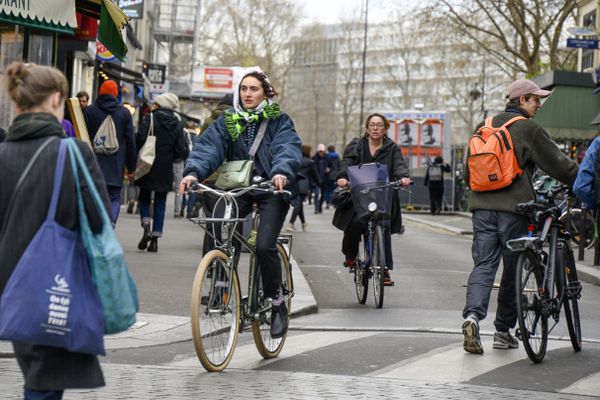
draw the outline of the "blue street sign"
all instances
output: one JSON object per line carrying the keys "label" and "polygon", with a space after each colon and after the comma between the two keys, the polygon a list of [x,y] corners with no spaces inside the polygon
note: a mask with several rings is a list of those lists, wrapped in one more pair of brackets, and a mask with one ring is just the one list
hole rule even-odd
{"label": "blue street sign", "polygon": [[580,39],[568,38],[567,41],[567,47],[572,48],[597,49],[598,49],[599,40],[593,39]]}

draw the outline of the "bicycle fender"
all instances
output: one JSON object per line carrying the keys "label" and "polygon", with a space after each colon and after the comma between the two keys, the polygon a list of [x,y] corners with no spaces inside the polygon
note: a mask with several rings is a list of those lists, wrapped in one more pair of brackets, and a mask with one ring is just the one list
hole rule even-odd
{"label": "bicycle fender", "polygon": [[509,240],[506,245],[507,245],[508,249],[514,252],[519,252],[528,249],[536,250],[536,244],[539,239],[536,237],[521,237],[521,238]]}

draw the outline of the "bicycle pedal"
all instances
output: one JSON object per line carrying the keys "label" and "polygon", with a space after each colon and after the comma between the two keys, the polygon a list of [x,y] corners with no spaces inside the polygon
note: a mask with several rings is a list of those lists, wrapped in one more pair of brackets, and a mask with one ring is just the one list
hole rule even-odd
{"label": "bicycle pedal", "polygon": [[581,296],[582,287],[579,281],[573,281],[568,283],[567,288],[567,294],[568,298],[573,299],[579,299]]}

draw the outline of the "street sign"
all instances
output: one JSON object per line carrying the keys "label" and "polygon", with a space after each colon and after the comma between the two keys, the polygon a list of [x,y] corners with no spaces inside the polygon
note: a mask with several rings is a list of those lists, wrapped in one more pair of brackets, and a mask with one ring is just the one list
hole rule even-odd
{"label": "street sign", "polygon": [[166,75],[166,65],[162,64],[156,64],[144,63],[143,68],[143,72],[148,78],[151,83],[160,84],[164,84]]}
{"label": "street sign", "polygon": [[568,38],[567,41],[567,47],[572,48],[594,49],[598,49],[599,40],[593,39],[580,39]]}

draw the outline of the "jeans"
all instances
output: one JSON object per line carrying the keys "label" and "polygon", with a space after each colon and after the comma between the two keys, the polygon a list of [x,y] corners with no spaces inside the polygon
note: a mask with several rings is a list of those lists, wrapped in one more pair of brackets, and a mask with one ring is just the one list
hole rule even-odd
{"label": "jeans", "polygon": [[315,196],[314,202],[315,206],[315,212],[319,212],[320,214],[322,211],[322,207],[325,200],[326,184],[322,183],[320,187],[318,187],[318,196],[316,193]]}
{"label": "jeans", "polygon": [[490,297],[495,277],[501,258],[503,259],[503,270],[498,297],[498,305],[494,325],[499,332],[506,332],[515,326],[517,318],[515,292],[515,271],[516,255],[506,248],[506,244],[508,240],[527,235],[528,218],[514,213],[486,210],[475,210],[472,217],[473,233],[472,255],[474,262],[474,267],[469,277],[466,296],[466,304],[463,311],[463,317],[466,318],[468,314],[475,313],[481,321],[486,317]]}
{"label": "jeans", "polygon": [[437,187],[430,185],[429,187],[430,205],[431,209],[430,210],[432,215],[439,213],[442,209],[444,188]]}
{"label": "jeans", "polygon": [[[167,192],[154,192],[153,218],[152,231],[152,236],[158,237],[162,237],[164,223],[166,202]],[[141,188],[139,198],[140,215],[142,223],[151,221],[150,213],[150,207],[152,191],[143,189]]]}
{"label": "jeans", "polygon": [[182,208],[182,195],[179,193],[178,186],[182,179],[183,172],[184,166],[184,161],[177,161],[173,163],[173,177],[175,197],[174,206],[174,214],[177,215],[181,214]]}
{"label": "jeans", "polygon": [[116,223],[119,216],[121,204],[121,192],[122,188],[120,187],[107,185],[107,190],[109,197],[111,208],[111,220],[114,226]]}
{"label": "jeans", "polygon": [[51,391],[39,391],[35,390],[25,389],[24,394],[24,400],[61,400],[63,397],[63,390]]}
{"label": "jeans", "polygon": [[[360,243],[361,236],[366,230],[366,224],[362,222],[358,219],[355,213],[352,221],[344,233],[342,244],[342,252],[347,259],[354,259],[357,257]],[[384,219],[381,223],[383,230],[383,236],[385,252],[386,269],[393,270],[393,259],[391,242],[390,221]]]}
{"label": "jeans", "polygon": [[303,207],[303,203],[307,196],[307,195],[300,194],[299,197],[299,202],[298,206],[293,209],[292,215],[290,219],[290,224],[294,224],[297,217],[299,217],[302,224],[306,223],[305,222],[305,219]]}

